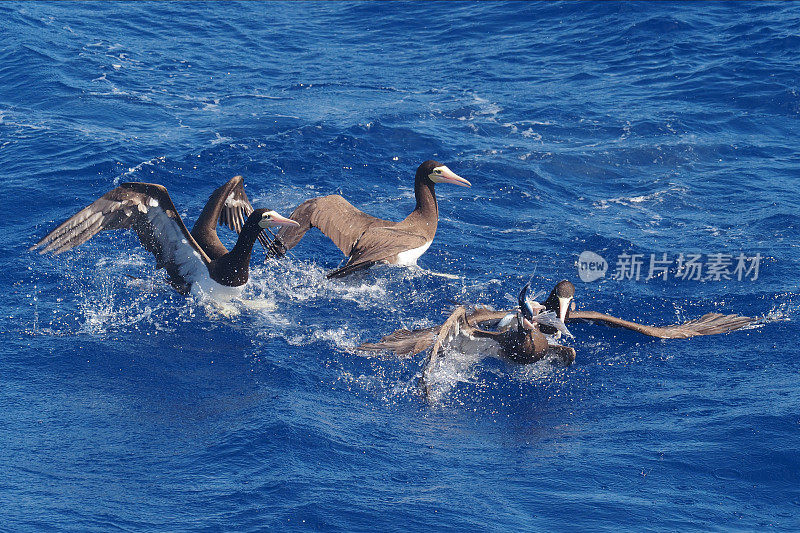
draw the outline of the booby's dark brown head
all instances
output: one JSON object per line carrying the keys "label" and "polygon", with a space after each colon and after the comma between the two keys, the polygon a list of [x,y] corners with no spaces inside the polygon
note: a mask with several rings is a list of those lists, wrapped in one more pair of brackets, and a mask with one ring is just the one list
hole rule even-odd
{"label": "booby's dark brown head", "polygon": [[436,161],[429,160],[422,163],[417,169],[415,179],[415,188],[416,206],[414,212],[405,220],[423,229],[425,234],[431,241],[435,234],[438,221],[438,205],[436,200],[435,187],[436,183],[450,183],[470,187],[470,182],[457,175],[444,165]]}
{"label": "booby's dark brown head", "polygon": [[467,187],[471,187],[471,183],[467,180],[459,176],[453,172],[446,166],[436,161],[429,160],[422,163],[417,170],[415,180],[418,183],[422,182],[428,184],[445,183],[449,183]]}
{"label": "booby's dark brown head", "polygon": [[[571,302],[575,294],[575,288],[573,284],[567,280],[563,280],[558,282],[544,303],[546,310],[556,312],[563,323],[568,316]],[[543,331],[549,335],[551,329],[555,332],[555,328],[543,327]]]}

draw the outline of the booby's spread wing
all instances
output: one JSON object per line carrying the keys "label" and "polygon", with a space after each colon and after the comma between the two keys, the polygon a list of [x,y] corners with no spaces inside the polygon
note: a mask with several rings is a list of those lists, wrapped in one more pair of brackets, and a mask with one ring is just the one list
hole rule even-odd
{"label": "booby's spread wing", "polygon": [[370,351],[385,351],[392,352],[401,357],[413,356],[431,347],[435,341],[437,332],[440,326],[417,330],[400,329],[384,337],[377,343],[362,343],[358,348],[359,350]]}
{"label": "booby's spread wing", "polygon": [[605,314],[591,311],[571,311],[568,317],[568,321],[577,320],[589,320],[602,322],[609,326],[626,328],[649,336],[663,338],[686,338],[697,336],[719,334],[739,329],[753,322],[752,318],[733,314],[727,315],[716,313],[708,313],[699,318],[688,321],[682,324],[678,324],[665,327],[658,327],[643,325],[628,321]]}
{"label": "booby's spread wing", "polygon": [[498,332],[481,330],[469,324],[467,310],[464,306],[458,306],[451,314],[445,322],[441,325],[436,333],[436,339],[432,346],[428,356],[423,364],[423,370],[419,382],[420,387],[426,396],[430,395],[429,384],[432,380],[431,378],[444,345],[463,332],[468,335],[483,338],[488,338],[497,341],[499,337],[503,333]]}
{"label": "booby's spread wing", "polygon": [[[485,308],[478,308],[468,315],[464,307],[458,306],[450,315],[443,325],[417,330],[400,329],[382,338],[378,343],[362,343],[357,349],[367,351],[385,351],[392,352],[401,357],[412,356],[432,347],[437,341],[437,335],[447,337],[453,329],[465,329],[472,333],[481,331],[477,329],[488,323],[497,322],[506,315],[509,311],[495,311]],[[491,334],[495,332],[485,332]]]}
{"label": "booby's spread wing", "polygon": [[425,236],[393,227],[375,227],[367,230],[354,245],[347,263],[341,268],[327,274],[328,278],[342,277],[355,271],[370,267],[376,263],[382,261],[394,262],[398,254],[410,250],[424,246],[428,242]]}
{"label": "booby's spread wing", "polygon": [[464,329],[470,330],[473,329],[466,321],[466,307],[460,306],[455,309],[444,323],[438,328],[436,339],[431,349],[426,366],[427,367],[434,363],[445,343],[450,341]]}
{"label": "booby's spread wing", "polygon": [[482,307],[477,307],[473,312],[467,315],[466,319],[469,324],[475,327],[485,327],[489,323],[494,323],[498,322],[504,318],[510,313],[515,312],[512,310],[503,310],[497,311]]}
{"label": "booby's spread wing", "polygon": [[359,210],[338,194],[310,199],[300,204],[289,217],[300,224],[298,227],[282,227],[268,251],[272,257],[284,255],[286,251],[294,247],[302,238],[306,231],[313,227],[317,228],[331,240],[347,256],[351,255],[354,245],[368,229],[375,227],[391,226],[396,223],[373,217]]}
{"label": "booby's spread wing", "polygon": [[187,292],[192,282],[207,272],[207,266],[210,260],[187,230],[165,188],[161,185],[142,183],[123,183],[71,217],[52,231],[30,249],[42,248],[39,253],[52,252],[56,255],[82,244],[100,231],[131,228],[136,232],[142,245],[156,257],[157,267],[166,269],[172,284],[181,292]]}
{"label": "booby's spread wing", "polygon": [[471,331],[473,327],[465,321],[466,317],[466,310],[462,305],[454,310],[443,324],[429,328],[414,330],[400,329],[384,337],[377,343],[363,343],[357,349],[367,351],[388,351],[402,357],[415,355],[429,348],[437,346],[437,352],[440,348],[444,339],[451,338],[464,328]]}

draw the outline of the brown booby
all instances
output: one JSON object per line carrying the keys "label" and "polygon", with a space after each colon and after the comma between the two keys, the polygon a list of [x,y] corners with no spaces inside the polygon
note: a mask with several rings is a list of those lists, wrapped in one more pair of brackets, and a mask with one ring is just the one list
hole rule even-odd
{"label": "brown booby", "polygon": [[[39,253],[52,252],[56,255],[82,244],[100,231],[131,228],[135,231],[142,245],[156,257],[157,268],[165,268],[169,277],[169,283],[181,294],[195,293],[227,298],[235,297],[249,278],[249,264],[252,248],[262,229],[275,226],[297,225],[298,224],[268,209],[253,210],[240,228],[239,237],[233,249],[227,252],[214,232],[213,239],[207,230],[208,222],[217,223],[208,213],[198,231],[210,247],[207,252],[186,228],[166,189],[162,185],[132,182],[123,183],[71,217],[49,233],[30,249],[42,248]],[[232,205],[226,216],[236,218],[236,209],[245,210],[243,206]],[[237,197],[235,185],[225,198]],[[206,206],[220,203],[213,195]]]}
{"label": "brown booby", "polygon": [[380,262],[403,265],[415,265],[417,260],[430,246],[436,232],[438,221],[438,207],[434,188],[436,183],[448,183],[470,187],[470,182],[454,173],[446,165],[430,160],[421,164],[416,171],[415,182],[416,207],[402,222],[392,222],[376,218],[357,209],[340,195],[332,195],[310,199],[300,204],[289,217],[300,224],[297,228],[284,227],[279,231],[270,248],[270,255],[280,257],[297,244],[308,230],[313,227],[320,229],[348,257],[345,265],[327,274],[328,278],[342,277]]}
{"label": "brown booby", "polygon": [[550,354],[554,354],[562,363],[569,365],[575,360],[575,352],[573,348],[550,343],[545,334],[557,338],[562,331],[571,336],[563,323],[582,321],[600,322],[610,326],[626,328],[649,336],[661,338],[687,338],[695,336],[719,334],[739,329],[754,322],[754,318],[732,314],[708,313],[697,319],[665,327],[643,325],[593,311],[573,311],[571,305],[575,292],[574,284],[563,279],[554,288],[543,304],[527,300],[528,284],[519,292],[519,309],[497,311],[476,306],[471,312],[464,306],[457,307],[442,325],[416,330],[400,329],[384,337],[378,343],[363,343],[357,348],[366,351],[390,351],[402,357],[410,357],[430,348],[430,352],[425,362],[420,383],[423,390],[427,395],[431,372],[444,344],[461,332],[471,338],[491,339],[499,347],[501,356],[513,362],[523,364],[535,362]]}
{"label": "brown booby", "polygon": [[[557,314],[562,323],[588,322],[593,323],[598,322],[611,327],[620,327],[658,338],[687,338],[698,336],[721,334],[736,330],[753,323],[755,318],[733,314],[707,313],[698,318],[679,324],[675,324],[663,327],[645,325],[629,321],[606,314],[593,311],[575,311],[573,301],[576,287],[566,279],[558,282],[543,304],[535,304],[541,306],[548,311],[552,311]],[[485,310],[486,315],[498,320],[509,317],[515,311],[491,311]],[[540,324],[540,330],[547,335],[560,336],[557,328],[550,324]]]}
{"label": "brown booby", "polygon": [[[519,296],[520,308],[512,313],[514,320],[509,320],[505,311],[495,311],[479,307],[470,311],[464,306],[458,306],[443,324],[430,328],[411,331],[404,329],[398,330],[384,337],[377,343],[363,343],[357,348],[366,351],[390,351],[400,356],[411,356],[430,348],[429,354],[424,362],[420,385],[424,393],[428,395],[431,376],[441,352],[444,344],[458,335],[464,335],[468,338],[486,339],[493,342],[501,358],[520,364],[534,363],[549,355],[553,355],[566,367],[575,360],[575,348],[550,343],[540,329],[539,318],[544,306],[538,304],[532,305],[525,298],[528,288],[526,284]],[[494,330],[484,329],[492,326]]]}

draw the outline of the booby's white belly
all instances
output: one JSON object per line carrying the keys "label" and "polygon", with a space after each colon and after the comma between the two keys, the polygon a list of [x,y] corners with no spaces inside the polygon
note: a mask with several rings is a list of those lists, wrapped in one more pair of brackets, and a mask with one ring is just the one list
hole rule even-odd
{"label": "booby's white belly", "polygon": [[220,284],[215,281],[208,276],[205,276],[193,282],[191,288],[191,293],[202,298],[209,298],[223,302],[227,302],[240,297],[244,287],[244,285],[233,287]]}
{"label": "booby's white belly", "polygon": [[427,243],[419,247],[398,253],[397,255],[395,264],[405,266],[415,266],[419,257],[424,254],[426,250],[430,247],[432,241],[428,241]]}

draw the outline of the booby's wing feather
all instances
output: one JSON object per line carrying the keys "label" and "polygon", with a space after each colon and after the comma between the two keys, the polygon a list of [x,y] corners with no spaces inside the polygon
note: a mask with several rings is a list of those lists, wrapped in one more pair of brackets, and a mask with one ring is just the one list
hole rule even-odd
{"label": "booby's wing feather", "polygon": [[52,231],[30,249],[43,248],[39,253],[52,252],[56,255],[80,245],[101,231],[130,228],[136,232],[142,245],[156,257],[157,267],[166,269],[176,288],[187,290],[190,283],[203,274],[210,260],[187,230],[165,188],[159,185],[142,183],[123,183],[71,217]]}
{"label": "booby's wing feather", "polygon": [[472,329],[471,325],[465,322],[466,310],[462,305],[454,310],[443,324],[428,328],[415,330],[401,329],[383,337],[378,343],[363,343],[357,349],[368,351],[389,351],[401,356],[410,356],[415,355],[429,348],[433,348],[438,353],[443,343],[464,328]]}
{"label": "booby's wing feather", "polygon": [[392,261],[398,254],[412,249],[421,247],[426,244],[427,240],[425,236],[414,233],[394,227],[374,227],[367,230],[354,245],[347,263],[341,268],[327,274],[328,278],[342,277],[354,271],[369,267],[380,261]]}
{"label": "booby's wing feather", "polygon": [[423,393],[428,396],[430,392],[429,385],[435,366],[446,343],[462,332],[477,337],[497,340],[503,333],[478,329],[475,324],[498,320],[504,316],[507,312],[493,311],[483,308],[477,309],[470,314],[464,306],[458,306],[451,313],[444,323],[439,326],[411,331],[407,329],[400,329],[384,337],[378,343],[363,343],[357,349],[368,351],[390,351],[402,357],[409,357],[430,348],[430,351],[423,364],[423,368],[419,383]]}
{"label": "booby's wing feather", "polygon": [[478,307],[473,310],[473,312],[466,317],[467,322],[474,327],[485,327],[491,323],[495,323],[506,317],[509,313],[513,313],[513,310],[503,310],[497,311],[488,309],[484,307]]}
{"label": "booby's wing feather", "polygon": [[[245,192],[243,178],[236,176],[229,181],[228,185],[232,186],[226,198],[219,216],[219,225],[224,225],[239,234],[246,220],[254,210]],[[270,242],[263,229],[258,236],[258,240],[263,247],[267,250],[269,246]]]}
{"label": "booby's wing feather", "polygon": [[310,199],[302,203],[295,209],[290,218],[299,223],[298,227],[284,226],[278,233],[276,239],[272,242],[269,252],[271,256],[282,256],[288,250],[294,247],[308,230],[313,227],[320,229],[345,255],[350,255],[355,244],[367,230],[374,227],[391,226],[395,223],[373,217],[359,210],[338,194]]}
{"label": "booby's wing feather", "polygon": [[225,225],[239,234],[246,219],[253,212],[254,211],[244,190],[243,184],[243,180],[239,179],[232,184],[233,186],[226,197],[219,216],[218,225]]}
{"label": "booby's wing feather", "polygon": [[471,333],[484,333],[476,328],[488,323],[496,322],[504,317],[510,311],[495,311],[484,308],[478,308],[467,315],[464,307],[459,306],[453,311],[442,325],[428,328],[415,330],[401,329],[383,337],[378,343],[362,343],[357,349],[367,351],[387,351],[392,352],[399,356],[412,356],[432,347],[437,340],[437,334],[441,337],[447,337],[452,329],[459,323],[459,330],[465,330]]}
{"label": "booby's wing feather", "polygon": [[494,332],[479,330],[470,325],[467,319],[467,308],[460,306],[455,309],[444,323],[439,328],[436,334],[436,339],[432,346],[428,356],[423,365],[423,369],[419,383],[424,395],[429,396],[430,391],[428,386],[431,380],[431,375],[439,358],[441,351],[445,344],[461,333],[462,331],[470,335],[476,334],[480,337],[494,337],[498,334]]}
{"label": "booby's wing feather", "polygon": [[401,329],[383,337],[378,343],[364,343],[357,347],[359,350],[370,351],[385,351],[392,352],[401,357],[406,357],[415,355],[431,347],[435,341],[436,333],[441,326],[416,330]]}
{"label": "booby's wing feather", "polygon": [[708,313],[699,318],[688,321],[682,324],[678,324],[665,327],[658,327],[638,324],[605,314],[591,311],[571,311],[568,317],[568,321],[577,320],[589,320],[602,322],[613,327],[623,327],[650,336],[662,338],[686,338],[697,336],[725,333],[741,328],[753,322],[752,318],[733,314],[727,315],[716,313]]}

